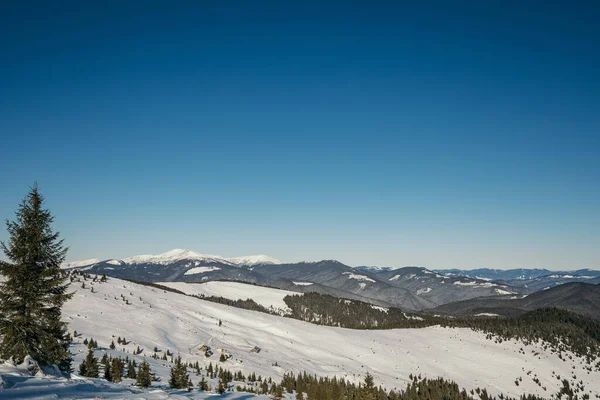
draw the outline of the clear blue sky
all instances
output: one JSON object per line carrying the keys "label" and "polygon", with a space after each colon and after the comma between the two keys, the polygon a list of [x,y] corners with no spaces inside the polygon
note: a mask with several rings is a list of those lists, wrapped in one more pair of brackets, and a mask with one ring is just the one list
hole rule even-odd
{"label": "clear blue sky", "polygon": [[334,258],[351,265],[424,266],[431,268],[600,268],[600,38],[599,9],[590,2],[458,2],[426,2],[422,7],[397,5],[404,2],[347,2],[345,6],[315,2],[158,2],[78,2],[58,6],[45,3],[3,2],[0,6],[0,160],[1,174],[0,218],[10,218],[31,184],[36,179],[71,250],[68,259],[123,257],[137,254],[163,252],[175,247],[228,256],[263,253],[288,261]]}

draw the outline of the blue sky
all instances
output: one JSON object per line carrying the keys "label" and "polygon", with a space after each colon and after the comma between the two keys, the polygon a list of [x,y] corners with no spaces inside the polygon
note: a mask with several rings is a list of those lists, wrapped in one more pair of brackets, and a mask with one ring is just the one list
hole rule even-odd
{"label": "blue sky", "polygon": [[0,46],[1,218],[10,218],[29,187],[36,179],[71,250],[68,259],[123,257],[180,248],[227,256],[262,253],[290,261],[334,258],[351,265],[424,266],[431,268],[600,268],[600,66],[598,10],[589,5],[494,2],[429,2],[421,6],[401,6],[391,2],[303,3],[235,2],[150,2],[64,3],[60,6],[43,4],[0,4]]}

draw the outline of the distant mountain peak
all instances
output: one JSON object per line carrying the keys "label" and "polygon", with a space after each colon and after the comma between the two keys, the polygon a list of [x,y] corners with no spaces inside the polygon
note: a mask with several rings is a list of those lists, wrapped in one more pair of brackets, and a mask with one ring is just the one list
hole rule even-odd
{"label": "distant mountain peak", "polygon": [[63,268],[73,268],[86,266],[90,265],[95,264],[102,261],[96,258],[92,258],[92,259],[74,261],[66,262],[62,263],[61,266]]}
{"label": "distant mountain peak", "polygon": [[280,260],[274,258],[267,255],[253,255],[249,256],[244,256],[228,258],[226,260],[234,264],[239,265],[247,265],[252,266],[250,265],[265,264],[283,264]]}

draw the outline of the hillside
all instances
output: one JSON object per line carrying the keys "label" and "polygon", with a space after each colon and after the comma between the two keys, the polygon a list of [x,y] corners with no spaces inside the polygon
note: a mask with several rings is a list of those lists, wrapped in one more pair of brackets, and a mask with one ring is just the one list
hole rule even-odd
{"label": "hillside", "polygon": [[[560,383],[551,372],[570,377],[571,371],[584,379],[586,387],[600,392],[600,373],[584,371],[585,362],[576,358],[562,362],[557,355],[539,345],[528,345],[514,341],[497,342],[486,339],[485,334],[468,329],[453,329],[437,327],[376,331],[354,330],[314,325],[300,321],[262,313],[238,309],[154,288],[110,278],[107,283],[95,283],[93,294],[90,288],[82,289],[77,285],[75,297],[64,306],[64,317],[72,330],[76,330],[82,337],[93,337],[106,349],[114,336],[126,337],[130,342],[126,347],[130,352],[138,346],[144,350],[140,357],[151,355],[153,347],[181,354],[185,360],[207,364],[209,360],[196,350],[203,343],[227,349],[234,357],[226,363],[228,368],[280,378],[287,371],[306,371],[320,375],[344,377],[359,381],[368,370],[387,388],[402,387],[407,383],[409,374],[420,373],[429,377],[445,376],[468,388],[479,386],[516,396],[526,392],[544,394],[554,393]],[[530,370],[537,374],[547,392],[531,380],[525,373]],[[264,349],[258,354],[248,352],[254,345]],[[518,387],[513,382],[520,376],[524,379]],[[83,351],[75,357],[79,363],[84,355]]]}
{"label": "hillside", "polygon": [[482,313],[495,314],[506,316],[516,316],[535,309],[549,307],[554,307],[569,310],[596,319],[600,319],[600,285],[595,285],[577,282],[560,285],[547,290],[539,291],[522,298],[511,298],[514,296],[507,296],[501,299],[495,298],[482,298],[463,301],[443,305],[431,310],[432,313],[445,313],[459,315],[474,315]]}

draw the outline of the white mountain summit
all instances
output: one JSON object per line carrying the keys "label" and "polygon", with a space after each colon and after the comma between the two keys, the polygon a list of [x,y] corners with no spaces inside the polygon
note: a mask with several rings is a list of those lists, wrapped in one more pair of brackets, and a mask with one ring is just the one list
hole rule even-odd
{"label": "white mountain summit", "polygon": [[[139,255],[122,259],[111,259],[106,261],[110,264],[118,265],[147,264],[145,263],[153,264],[168,265],[183,260],[190,260],[206,262],[215,262],[229,264],[233,266],[267,264],[281,264],[282,262],[272,257],[265,255],[254,255],[228,258],[220,256],[204,254],[185,249],[174,249],[164,253],[155,255],[148,254],[146,255]],[[77,267],[81,267],[98,263],[101,260],[95,259],[69,262],[62,265],[66,268]]]}

